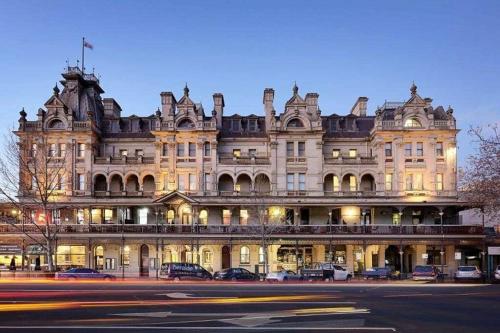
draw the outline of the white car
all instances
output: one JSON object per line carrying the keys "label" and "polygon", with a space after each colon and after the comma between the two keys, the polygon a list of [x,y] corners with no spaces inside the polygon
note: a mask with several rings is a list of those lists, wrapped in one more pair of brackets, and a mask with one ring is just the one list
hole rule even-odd
{"label": "white car", "polygon": [[494,277],[496,281],[500,281],[500,266],[499,264],[496,268],[496,270],[494,272]]}
{"label": "white car", "polygon": [[271,282],[295,281],[302,280],[302,277],[296,273],[290,270],[284,270],[283,268],[283,270],[275,272],[271,272],[266,275],[266,281]]}
{"label": "white car", "polygon": [[480,280],[484,277],[483,276],[482,272],[475,266],[459,266],[454,276],[455,280]]}

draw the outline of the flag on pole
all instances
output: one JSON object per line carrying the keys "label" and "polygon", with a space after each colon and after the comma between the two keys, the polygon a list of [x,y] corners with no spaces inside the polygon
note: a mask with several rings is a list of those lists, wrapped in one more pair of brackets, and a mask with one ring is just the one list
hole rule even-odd
{"label": "flag on pole", "polygon": [[94,49],[92,48],[94,48],[92,44],[87,41],[84,40],[84,42],[83,46],[92,50]]}

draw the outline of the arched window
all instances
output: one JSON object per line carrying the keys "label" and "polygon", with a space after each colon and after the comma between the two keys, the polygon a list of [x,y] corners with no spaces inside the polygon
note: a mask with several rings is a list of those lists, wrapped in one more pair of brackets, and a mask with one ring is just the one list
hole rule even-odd
{"label": "arched window", "polygon": [[190,119],[186,118],[184,119],[183,119],[179,122],[177,127],[180,128],[194,128],[195,126],[193,122]]}
{"label": "arched window", "polygon": [[405,121],[404,126],[406,128],[421,128],[422,126],[419,120],[415,117],[410,117],[412,118],[409,118]]}
{"label": "arched window", "polygon": [[49,127],[51,129],[62,129],[64,128],[64,124],[61,120],[57,119],[54,119],[54,120],[50,122]]}
{"label": "arched window", "polygon": [[264,264],[265,260],[264,255],[264,249],[265,248],[261,247],[259,249],[259,264]]}
{"label": "arched window", "polygon": [[242,246],[240,249],[240,264],[250,264],[250,251],[248,247],[246,246]]}
{"label": "arched window", "polygon": [[206,209],[204,209],[200,211],[199,216],[199,224],[203,225],[207,225],[208,223],[208,213]]}
{"label": "arched window", "polygon": [[291,120],[287,123],[287,128],[303,128],[304,126],[303,122],[298,118],[295,118]]}

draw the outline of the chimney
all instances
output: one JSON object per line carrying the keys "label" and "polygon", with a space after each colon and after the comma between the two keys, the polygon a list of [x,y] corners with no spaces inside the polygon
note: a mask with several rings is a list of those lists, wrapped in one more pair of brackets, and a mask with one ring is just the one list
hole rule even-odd
{"label": "chimney", "polygon": [[318,100],[319,94],[315,93],[307,93],[305,97],[305,101],[307,106],[307,112],[314,115],[317,114],[318,110]]}
{"label": "chimney", "polygon": [[358,97],[358,98],[351,110],[351,114],[362,117],[366,116],[367,110],[367,104],[368,98],[366,97]]}
{"label": "chimney", "polygon": [[431,106],[433,99],[428,97],[426,98],[424,98],[424,100],[426,104],[427,107]]}
{"label": "chimney", "polygon": [[266,129],[269,130],[271,126],[271,119],[275,116],[275,112],[273,104],[274,96],[274,89],[270,88],[266,88],[264,91],[263,100],[265,115]]}
{"label": "chimney", "polygon": [[224,98],[222,93],[214,93],[213,96],[214,106],[214,110],[216,114],[216,123],[218,128],[222,128],[222,124],[223,110],[225,106]]}
{"label": "chimney", "polygon": [[162,117],[164,118],[168,116],[174,116],[175,110],[175,106],[177,102],[172,92],[163,92],[160,94],[161,98],[161,105]]}

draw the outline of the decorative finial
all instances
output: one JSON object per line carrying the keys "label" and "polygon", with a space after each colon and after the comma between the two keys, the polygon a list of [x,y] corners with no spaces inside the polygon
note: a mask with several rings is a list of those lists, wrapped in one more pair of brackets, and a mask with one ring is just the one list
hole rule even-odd
{"label": "decorative finial", "polygon": [[293,92],[294,95],[297,95],[298,93],[298,87],[296,83],[296,81],[294,81]]}
{"label": "decorative finial", "polygon": [[77,64],[77,67],[79,67],[79,59],[76,60]]}
{"label": "decorative finial", "polygon": [[412,85],[410,89],[412,97],[413,96],[415,96],[417,92],[417,87],[414,82],[415,81],[412,81]]}
{"label": "decorative finial", "polygon": [[27,115],[27,113],[25,111],[24,106],[20,112],[21,118],[25,120]]}
{"label": "decorative finial", "polygon": [[53,89],[53,92],[55,96],[58,96],[60,92],[60,90],[59,90],[57,82],[56,83]]}
{"label": "decorative finial", "polygon": [[184,91],[184,96],[189,96],[189,89],[187,85],[187,81],[185,84]]}

